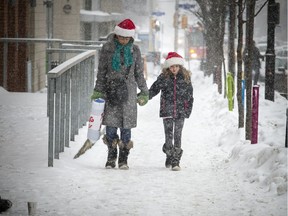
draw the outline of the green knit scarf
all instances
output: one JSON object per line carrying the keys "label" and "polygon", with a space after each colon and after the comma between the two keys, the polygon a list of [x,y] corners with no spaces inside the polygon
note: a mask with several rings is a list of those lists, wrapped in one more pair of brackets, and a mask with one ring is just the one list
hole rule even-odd
{"label": "green knit scarf", "polygon": [[132,55],[131,51],[132,41],[129,41],[129,43],[125,45],[120,44],[116,38],[114,41],[116,47],[112,60],[112,69],[116,71],[119,71],[120,67],[120,52],[123,47],[124,51],[124,65],[128,67],[128,66],[132,65],[133,61]]}

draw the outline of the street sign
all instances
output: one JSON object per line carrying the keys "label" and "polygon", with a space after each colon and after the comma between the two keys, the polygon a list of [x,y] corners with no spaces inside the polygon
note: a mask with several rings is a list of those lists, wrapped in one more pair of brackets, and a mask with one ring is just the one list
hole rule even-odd
{"label": "street sign", "polygon": [[185,3],[187,4],[178,4],[178,7],[183,9],[187,10],[191,9],[195,7],[195,4],[191,4]]}
{"label": "street sign", "polygon": [[165,15],[165,12],[158,11],[154,11],[153,13],[152,11],[152,15],[157,16],[161,16]]}

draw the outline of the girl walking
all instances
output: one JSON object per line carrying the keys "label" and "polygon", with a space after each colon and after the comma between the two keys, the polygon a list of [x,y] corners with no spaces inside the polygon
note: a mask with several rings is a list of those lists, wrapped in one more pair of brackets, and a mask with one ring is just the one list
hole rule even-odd
{"label": "girl walking", "polygon": [[191,72],[184,67],[184,59],[177,52],[169,52],[164,64],[161,74],[157,78],[149,90],[149,99],[151,99],[161,91],[160,102],[160,115],[163,119],[164,130],[165,134],[165,142],[162,149],[166,156],[165,166],[168,168],[172,167],[172,171],[178,171],[181,169],[179,164],[183,151],[181,147],[181,140],[184,123],[185,118],[189,118],[192,111],[193,103],[193,87],[191,81]]}

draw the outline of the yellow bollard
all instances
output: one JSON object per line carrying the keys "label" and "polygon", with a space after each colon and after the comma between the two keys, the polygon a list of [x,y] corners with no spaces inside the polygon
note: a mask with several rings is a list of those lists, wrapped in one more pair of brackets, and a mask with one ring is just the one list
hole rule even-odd
{"label": "yellow bollard", "polygon": [[228,71],[226,80],[227,84],[227,93],[228,105],[229,111],[233,111],[234,105],[234,81],[231,73],[229,72]]}

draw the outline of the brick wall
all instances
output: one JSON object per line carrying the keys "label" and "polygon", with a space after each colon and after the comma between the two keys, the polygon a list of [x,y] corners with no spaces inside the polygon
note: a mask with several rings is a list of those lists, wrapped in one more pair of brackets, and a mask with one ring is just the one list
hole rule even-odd
{"label": "brick wall", "polygon": [[[1,18],[1,24],[0,37],[11,37],[9,38],[26,37],[27,35],[26,31],[27,19],[27,12],[28,0],[16,1],[11,1],[5,0],[0,2]],[[7,67],[7,83],[6,90],[11,91],[21,92],[26,91],[26,65],[27,51],[27,47],[25,43],[8,43],[8,51],[7,60],[8,58]],[[2,52],[0,57],[2,61],[0,67],[0,76],[1,86],[5,85],[4,84],[3,73],[3,52]],[[3,51],[3,44],[1,43],[1,47]]]}
{"label": "brick wall", "polygon": [[[8,8],[7,0],[3,1],[0,1],[0,37],[7,37],[7,19],[8,15],[6,14],[8,13],[7,6]],[[3,59],[4,44],[2,43],[0,43],[0,50],[2,50],[2,52],[0,52],[0,82],[0,86],[3,86],[4,85],[3,74],[3,60],[1,60],[2,59]]]}

